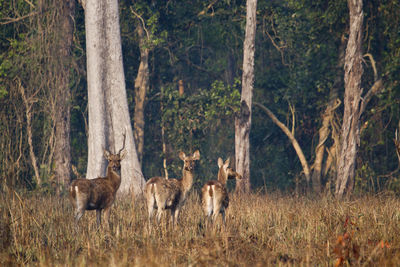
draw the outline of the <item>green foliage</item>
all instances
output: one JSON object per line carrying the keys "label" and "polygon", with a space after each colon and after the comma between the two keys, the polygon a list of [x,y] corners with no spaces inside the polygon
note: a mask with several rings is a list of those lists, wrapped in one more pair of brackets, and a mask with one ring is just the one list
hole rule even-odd
{"label": "green foliage", "polygon": [[[167,143],[173,144],[174,147],[183,151],[193,151],[199,148],[204,148],[208,141],[208,135],[218,127],[223,128],[223,121],[234,121],[234,115],[239,111],[240,104],[240,94],[238,88],[239,84],[238,82],[233,86],[226,86],[220,81],[215,81],[209,89],[200,89],[194,94],[189,95],[187,94],[180,95],[178,90],[172,86],[162,89],[162,99],[163,111],[161,119],[162,123],[166,130],[166,135]],[[210,158],[205,149],[201,149],[201,152],[205,152],[204,158]],[[229,123],[227,127],[233,127],[233,123]],[[180,169],[180,163],[176,166]]]}
{"label": "green foliage", "polygon": [[197,141],[193,139],[193,135],[200,137],[202,133],[213,127],[217,122],[235,114],[239,111],[240,94],[237,87],[238,83],[232,87],[226,86],[220,81],[215,81],[208,90],[198,90],[196,94],[191,95],[181,94],[173,87],[166,87],[162,93],[163,97],[162,101],[164,106],[164,112],[161,118],[167,127],[169,140],[179,145],[179,147],[191,149],[193,147],[186,147],[186,145]]}
{"label": "green foliage", "polygon": [[137,23],[140,23],[144,29],[147,40],[146,45],[151,51],[155,47],[163,45],[167,39],[169,33],[165,30],[161,29],[159,20],[160,14],[158,10],[154,10],[151,5],[149,5],[147,1],[137,1],[130,7],[131,15],[133,20],[137,20]]}

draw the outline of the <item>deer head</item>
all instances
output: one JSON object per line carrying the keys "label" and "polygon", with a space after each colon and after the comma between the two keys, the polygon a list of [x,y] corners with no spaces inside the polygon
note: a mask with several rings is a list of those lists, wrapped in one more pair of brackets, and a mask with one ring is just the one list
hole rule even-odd
{"label": "deer head", "polygon": [[117,154],[110,153],[108,150],[104,149],[103,148],[104,156],[108,162],[108,168],[111,168],[112,170],[117,172],[120,171],[121,167],[121,162],[125,157],[127,153],[127,152],[125,149],[126,132],[125,134],[124,132],[123,137],[124,137],[123,142],[123,147],[119,150]]}
{"label": "deer head", "polygon": [[230,162],[230,158],[228,158],[225,162],[225,164],[222,159],[223,158],[218,158],[218,165],[219,169],[218,176],[218,180],[223,183],[226,183],[226,180],[231,179],[242,179],[242,176],[235,171],[231,168],[229,166]]}
{"label": "deer head", "polygon": [[183,170],[189,171],[190,172],[194,170],[195,165],[195,161],[200,159],[200,155],[199,150],[196,150],[193,154],[192,156],[185,156],[187,155],[183,152],[181,152],[179,153],[179,157],[184,163]]}

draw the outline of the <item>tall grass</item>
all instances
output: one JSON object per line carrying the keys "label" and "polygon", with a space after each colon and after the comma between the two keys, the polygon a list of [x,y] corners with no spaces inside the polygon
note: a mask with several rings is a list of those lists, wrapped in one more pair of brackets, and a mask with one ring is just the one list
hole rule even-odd
{"label": "tall grass", "polygon": [[111,214],[112,230],[96,226],[95,212],[86,212],[78,228],[75,227],[72,208],[67,199],[49,195],[19,194],[13,191],[2,195],[0,202],[0,265],[77,266],[95,265],[104,266],[173,266],[190,265],[203,266],[216,265],[223,266],[310,265],[329,266],[337,264],[370,265],[400,265],[400,200],[390,195],[368,196],[339,202],[332,198],[293,197],[275,193],[266,195],[254,194],[239,198],[232,198],[228,209],[226,228],[219,225],[212,229],[206,229],[197,192],[193,191],[189,197],[182,211],[177,229],[171,230],[168,225],[157,226],[149,234],[145,202],[140,199],[121,199],[115,202]]}

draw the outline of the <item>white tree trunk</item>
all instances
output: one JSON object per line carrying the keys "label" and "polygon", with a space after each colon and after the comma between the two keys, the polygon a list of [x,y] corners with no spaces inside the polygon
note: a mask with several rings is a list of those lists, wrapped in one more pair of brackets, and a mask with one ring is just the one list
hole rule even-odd
{"label": "white tree trunk", "polygon": [[256,18],[257,0],[247,0],[246,23],[246,28],[243,52],[243,68],[242,81],[241,104],[241,108],[239,116],[235,120],[235,141],[236,171],[242,175],[243,179],[238,182],[236,188],[237,192],[243,191],[247,192],[250,188],[250,146],[249,137],[251,125],[252,103],[254,76],[254,60],[255,46],[256,24]]}
{"label": "white tree trunk", "polygon": [[89,140],[88,145],[89,149],[87,178],[94,178],[105,174],[106,161],[103,156],[103,147],[116,153],[123,147],[123,134],[126,133],[125,149],[129,152],[121,163],[121,185],[118,192],[124,194],[131,191],[136,195],[141,194],[145,181],[139,163],[134,142],[127,100],[123,67],[119,19],[118,0],[88,0],[86,4],[85,16],[87,40],[89,107]]}
{"label": "white tree trunk", "polygon": [[104,7],[103,1],[91,0],[87,0],[85,11],[86,44],[87,64],[88,98],[88,115],[89,119],[88,142],[88,161],[86,177],[91,179],[105,175],[106,161],[103,156],[103,148],[106,148],[106,139],[105,124],[106,120],[105,111],[105,103],[104,92],[105,90],[102,77],[104,74],[104,59],[102,55],[103,49],[104,39],[102,10]]}
{"label": "white tree trunk", "polygon": [[361,99],[362,90],[361,85],[361,78],[363,73],[362,58],[362,38],[363,12],[363,4],[362,0],[348,0],[348,4],[350,16],[350,31],[345,58],[345,72],[344,79],[345,85],[344,108],[343,120],[341,132],[341,150],[339,156],[338,170],[336,186],[336,195],[339,199],[347,192],[351,192],[354,181],[356,157],[360,140],[360,133]]}

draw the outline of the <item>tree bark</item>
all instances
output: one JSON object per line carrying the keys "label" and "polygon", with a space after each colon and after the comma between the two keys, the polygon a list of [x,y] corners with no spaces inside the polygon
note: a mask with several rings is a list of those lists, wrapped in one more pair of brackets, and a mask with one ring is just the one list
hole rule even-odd
{"label": "tree bark", "polygon": [[71,95],[69,87],[71,49],[73,42],[73,20],[75,12],[75,0],[65,0],[60,3],[59,27],[58,31],[60,37],[58,37],[60,58],[60,74],[57,79],[56,93],[55,118],[55,139],[54,172],[59,184],[63,187],[69,184],[71,175],[70,129],[70,103]]}
{"label": "tree bark", "polygon": [[250,146],[249,137],[251,125],[252,101],[254,78],[254,60],[255,46],[256,24],[256,18],[257,0],[247,0],[246,23],[245,36],[243,54],[243,66],[242,83],[241,102],[240,113],[235,119],[235,145],[236,167],[236,171],[242,175],[243,179],[239,180],[236,185],[236,192],[248,192],[250,189]]}
{"label": "tree bark", "polygon": [[146,93],[149,89],[149,70],[148,59],[150,50],[147,43],[147,39],[142,25],[139,21],[137,24],[137,33],[139,38],[140,54],[140,63],[137,76],[135,80],[135,96],[134,131],[134,135],[137,148],[137,152],[140,165],[142,164],[143,151],[144,143],[144,130],[145,124],[144,117],[145,99]]}
{"label": "tree bark", "polygon": [[337,198],[341,199],[345,193],[350,193],[354,183],[356,156],[360,140],[361,92],[362,94],[361,79],[363,73],[362,58],[362,36],[363,14],[363,4],[362,0],[348,0],[348,4],[350,16],[350,32],[346,50],[345,63],[344,69],[345,69],[344,79],[345,85],[344,110],[343,121],[341,131],[341,148],[339,156],[339,162],[335,193]]}
{"label": "tree bark", "polygon": [[86,0],[85,17],[87,52],[87,59],[89,114],[89,135],[88,146],[89,152],[88,157],[87,178],[94,178],[105,175],[106,161],[103,156],[103,149],[107,148],[115,153],[123,147],[123,134],[126,134],[125,148],[128,152],[125,158],[121,163],[121,185],[118,194],[125,194],[132,191],[135,195],[141,194],[145,181],[138,161],[129,114],[125,85],[125,80],[123,68],[121,42],[119,23],[119,13],[117,0]]}
{"label": "tree bark", "polygon": [[105,175],[106,162],[103,156],[103,148],[106,148],[106,132],[105,128],[108,127],[108,120],[106,116],[105,89],[105,85],[102,76],[106,77],[103,54],[104,35],[103,28],[103,17],[104,1],[88,0],[85,6],[86,51],[87,57],[88,104],[88,119],[89,123],[88,134],[88,160],[86,177],[90,179]]}

